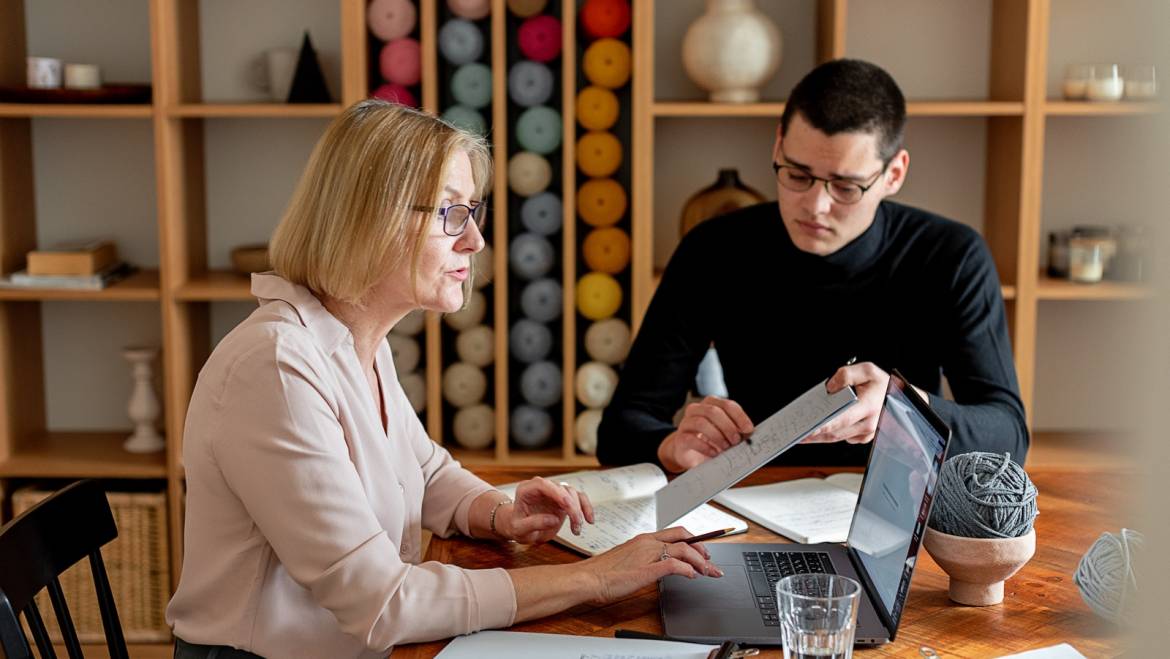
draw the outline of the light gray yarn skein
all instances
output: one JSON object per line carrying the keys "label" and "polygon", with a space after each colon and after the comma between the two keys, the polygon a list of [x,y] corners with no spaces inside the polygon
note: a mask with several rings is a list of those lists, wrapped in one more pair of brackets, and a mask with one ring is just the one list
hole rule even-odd
{"label": "light gray yarn skein", "polygon": [[1117,623],[1129,618],[1129,611],[1133,605],[1131,594],[1137,590],[1138,582],[1134,561],[1136,552],[1143,548],[1144,538],[1142,534],[1134,530],[1123,528],[1119,534],[1105,533],[1100,536],[1081,559],[1073,578],[1086,604],[1101,617]]}
{"label": "light gray yarn skein", "polygon": [[981,538],[1010,538],[1023,536],[1031,531],[1034,519],[1038,513],[1036,501],[1037,489],[1022,468],[1010,460],[1010,453],[998,454],[983,452],[974,452],[951,457],[944,465],[941,471],[936,501],[931,514],[930,526],[941,532],[962,537]]}

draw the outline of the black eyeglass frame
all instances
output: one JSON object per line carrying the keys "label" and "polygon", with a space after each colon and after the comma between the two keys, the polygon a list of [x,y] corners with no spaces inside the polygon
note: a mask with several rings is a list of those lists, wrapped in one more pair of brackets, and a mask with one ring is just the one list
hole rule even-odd
{"label": "black eyeglass frame", "polygon": [[[783,165],[773,160],[772,165],[775,176],[780,185],[793,192],[808,192],[818,181],[823,183],[827,194],[836,202],[847,205],[859,203],[867,191],[877,184],[881,177],[888,169],[890,162],[884,163],[882,169],[875,174],[867,186],[847,179],[839,178],[824,178],[816,176],[804,169],[791,165]],[[790,169],[796,171],[809,178],[810,182],[808,186],[801,190],[795,189],[785,185],[779,178],[782,169]],[[852,185],[861,191],[856,199],[849,201],[840,199],[834,194],[830,185],[832,183]]]}
{"label": "black eyeglass frame", "polygon": [[[421,205],[412,205],[413,210],[425,212],[432,212],[443,218],[443,229],[445,234],[452,237],[457,237],[463,234],[469,221],[474,217],[478,229],[482,232],[486,225],[486,203],[482,202],[474,206],[463,204],[454,204],[444,207],[436,207]],[[450,226],[451,220],[449,215],[451,210],[458,208],[466,209],[467,214],[458,227],[453,232]]]}

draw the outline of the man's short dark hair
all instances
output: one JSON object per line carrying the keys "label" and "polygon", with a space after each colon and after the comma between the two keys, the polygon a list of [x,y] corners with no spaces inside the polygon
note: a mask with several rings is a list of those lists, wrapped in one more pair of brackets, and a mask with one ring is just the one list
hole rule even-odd
{"label": "man's short dark hair", "polygon": [[798,113],[812,126],[829,136],[845,132],[862,132],[877,135],[879,156],[886,165],[902,148],[906,118],[906,106],[903,94],[890,74],[876,64],[854,59],[837,59],[817,66],[800,81],[792,91],[781,118],[781,135],[786,134],[793,116]]}

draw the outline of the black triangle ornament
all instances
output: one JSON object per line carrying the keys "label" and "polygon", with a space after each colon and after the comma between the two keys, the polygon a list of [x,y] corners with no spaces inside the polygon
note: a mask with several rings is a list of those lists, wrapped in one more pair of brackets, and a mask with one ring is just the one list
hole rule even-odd
{"label": "black triangle ornament", "polygon": [[308,31],[305,31],[295,71],[287,100],[288,103],[328,103],[332,102],[319,62]]}

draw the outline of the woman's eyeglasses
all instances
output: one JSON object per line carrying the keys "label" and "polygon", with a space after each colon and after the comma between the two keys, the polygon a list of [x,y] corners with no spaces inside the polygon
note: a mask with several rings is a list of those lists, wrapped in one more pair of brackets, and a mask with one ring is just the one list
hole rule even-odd
{"label": "woman's eyeglasses", "polygon": [[414,210],[426,212],[434,212],[444,219],[443,228],[446,235],[454,237],[460,236],[465,230],[469,220],[474,219],[477,228],[482,233],[486,224],[486,203],[480,203],[474,206],[455,204],[440,208],[419,205],[411,206]]}

